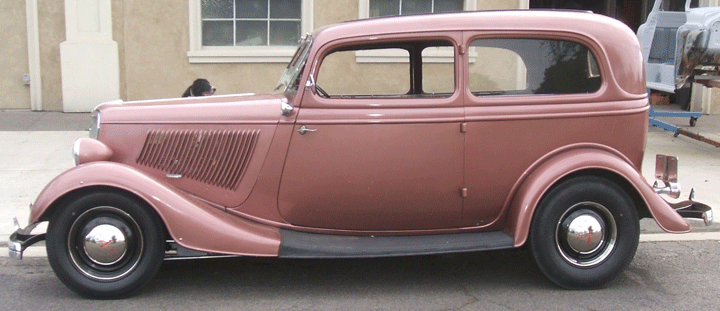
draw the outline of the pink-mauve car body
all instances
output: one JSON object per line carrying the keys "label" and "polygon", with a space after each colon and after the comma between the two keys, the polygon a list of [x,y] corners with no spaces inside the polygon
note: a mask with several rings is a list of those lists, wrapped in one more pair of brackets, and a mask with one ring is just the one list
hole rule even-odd
{"label": "pink-mauve car body", "polygon": [[[649,110],[642,56],[634,32],[616,20],[584,12],[495,11],[382,18],[349,22],[321,28],[306,36],[279,82],[277,94],[263,95],[246,94],[99,104],[95,110],[91,137],[78,139],[73,149],[78,165],[57,177],[40,194],[31,210],[30,225],[11,236],[11,255],[21,258],[25,247],[46,238],[49,261],[59,278],[74,291],[88,297],[120,297],[135,292],[156,273],[163,259],[228,255],[303,258],[383,257],[491,250],[528,246],[541,270],[554,282],[565,288],[597,287],[608,282],[631,261],[638,243],[640,217],[652,217],[665,232],[684,233],[691,229],[683,217],[712,219],[709,207],[691,200],[671,206],[658,193],[676,196],[676,158],[659,156],[656,187],[649,185],[639,172],[644,152]],[[49,221],[47,234],[30,234],[37,223]]]}

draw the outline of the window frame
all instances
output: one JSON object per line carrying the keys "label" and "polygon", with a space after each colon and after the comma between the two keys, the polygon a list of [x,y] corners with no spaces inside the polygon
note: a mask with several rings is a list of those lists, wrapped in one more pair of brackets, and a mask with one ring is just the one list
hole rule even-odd
{"label": "window frame", "polygon": [[[541,96],[560,96],[579,95],[596,94],[602,89],[605,79],[599,64],[597,53],[593,50],[592,46],[581,41],[562,37],[549,37],[533,36],[509,37],[479,37],[471,38],[466,42],[469,47],[483,48],[483,46],[477,46],[473,45],[476,41],[491,40],[504,40],[508,42],[515,40],[553,41],[571,43],[586,49],[588,65],[582,67],[587,70],[588,80],[598,78],[598,86],[594,91],[588,92],[548,93],[533,93],[538,90],[525,90],[517,89],[497,90],[503,94],[496,95],[492,94],[494,90],[480,90],[479,93],[486,92],[491,93],[486,95],[477,95],[475,90],[470,89],[471,80],[470,75],[470,64],[465,65],[468,71],[468,81],[467,85],[469,93],[478,98],[488,97]],[[494,47],[496,48],[503,49],[513,53],[518,57],[517,63],[527,67],[527,61],[515,50],[510,49],[506,47]],[[527,85],[527,74],[524,79],[519,65],[517,71],[516,85]],[[595,67],[589,62],[591,56]],[[552,66],[544,68],[544,71]]]}
{"label": "window frame", "polygon": [[[190,63],[289,63],[298,46],[202,46],[202,29],[201,0],[189,0],[189,45],[187,56]],[[313,28],[313,0],[301,0],[301,35],[312,32]]]}

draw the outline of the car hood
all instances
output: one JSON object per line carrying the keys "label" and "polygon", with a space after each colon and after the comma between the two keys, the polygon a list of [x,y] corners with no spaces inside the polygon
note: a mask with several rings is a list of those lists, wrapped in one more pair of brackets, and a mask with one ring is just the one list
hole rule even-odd
{"label": "car hood", "polygon": [[281,115],[281,105],[288,100],[281,94],[265,94],[261,95],[249,94],[239,94],[237,95],[229,95],[197,97],[135,101],[124,102],[120,100],[113,101],[101,104],[94,109],[101,115],[100,119],[103,124],[120,124],[124,123],[133,124],[184,123],[206,124],[211,123],[277,123]]}

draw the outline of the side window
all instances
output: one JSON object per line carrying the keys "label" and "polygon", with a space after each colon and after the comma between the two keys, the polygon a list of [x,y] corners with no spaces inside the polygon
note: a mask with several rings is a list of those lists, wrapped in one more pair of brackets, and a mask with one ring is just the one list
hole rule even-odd
{"label": "side window", "polygon": [[[455,66],[454,57],[440,62],[436,61],[437,55],[446,54],[454,55],[454,47],[448,42],[419,42],[386,43],[375,46],[367,46],[345,47],[331,52],[323,58],[316,80],[319,94],[332,98],[357,98],[380,97],[388,98],[425,97],[449,97],[455,90]],[[380,63],[356,62],[356,54],[379,51],[388,55],[392,55],[392,62]]]}
{"label": "side window", "polygon": [[478,56],[474,63],[469,64],[469,85],[471,92],[477,96],[496,95],[551,94],[564,94],[593,93],[600,89],[601,79],[596,60],[588,48],[581,44],[569,41],[540,39],[477,39],[470,44]]}

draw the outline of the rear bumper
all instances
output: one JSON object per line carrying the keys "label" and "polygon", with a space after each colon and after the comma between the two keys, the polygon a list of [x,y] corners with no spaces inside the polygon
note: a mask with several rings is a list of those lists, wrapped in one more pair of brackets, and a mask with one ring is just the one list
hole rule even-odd
{"label": "rear bumper", "polygon": [[[656,180],[652,187],[657,194],[664,194],[676,199],[680,197],[681,188],[677,180],[677,171],[678,161],[677,157],[662,155],[656,155],[656,167],[655,174]],[[672,203],[665,200],[678,214],[684,218],[702,219],[706,225],[711,225],[713,221],[713,212],[711,207],[702,203],[694,201],[695,192],[692,188],[688,200]]]}
{"label": "rear bumper", "polygon": [[9,257],[20,260],[23,256],[23,252],[30,246],[40,241],[45,240],[45,233],[41,234],[31,234],[32,230],[37,226],[37,223],[32,224],[25,228],[21,228],[16,218],[13,219],[16,230],[9,238],[8,243],[9,253]]}
{"label": "rear bumper", "polygon": [[674,210],[684,218],[702,219],[706,225],[711,225],[713,221],[713,212],[711,207],[705,204],[691,200],[694,195],[694,191],[691,191],[690,199],[688,200],[676,203],[667,202]]}

